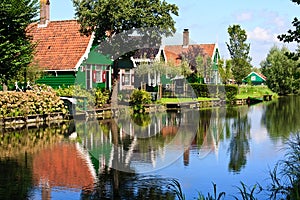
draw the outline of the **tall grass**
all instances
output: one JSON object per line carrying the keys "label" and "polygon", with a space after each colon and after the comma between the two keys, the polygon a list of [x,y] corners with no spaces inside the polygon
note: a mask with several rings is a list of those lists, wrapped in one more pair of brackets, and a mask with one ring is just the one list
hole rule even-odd
{"label": "tall grass", "polygon": [[291,199],[296,200],[300,199],[300,133],[291,138],[287,143],[288,144],[287,151],[285,155],[285,159],[278,162],[274,169],[270,172],[270,176],[272,181],[272,183],[268,189],[271,192],[270,197],[273,199],[287,199],[287,200]]}
{"label": "tall grass", "polygon": [[[254,200],[259,199],[254,196],[263,191],[270,193],[269,199],[294,200],[300,200],[300,132],[287,141],[287,147],[285,157],[283,160],[278,161],[274,169],[270,171],[271,184],[266,187],[267,188],[263,188],[258,184],[253,185],[255,186],[249,187],[242,182],[241,181],[241,186],[236,186],[239,196],[235,196],[231,195],[234,199],[239,200]],[[199,191],[197,199],[200,200],[220,200],[225,198],[225,192],[217,192],[217,186],[213,182],[213,194],[208,193],[207,197],[200,192]],[[173,180],[172,187],[179,200],[184,200],[186,199],[179,182],[177,180]]]}

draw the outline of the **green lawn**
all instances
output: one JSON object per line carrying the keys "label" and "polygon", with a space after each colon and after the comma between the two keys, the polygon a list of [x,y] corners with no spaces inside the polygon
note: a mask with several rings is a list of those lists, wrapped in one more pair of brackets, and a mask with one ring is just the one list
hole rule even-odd
{"label": "green lawn", "polygon": [[273,95],[277,96],[277,94],[273,92],[266,86],[240,86],[239,89],[239,94],[235,97],[238,99],[242,99],[250,97],[257,97],[255,98],[262,97],[264,95]]}
{"label": "green lawn", "polygon": [[191,98],[163,98],[158,101],[158,103],[166,104],[167,103],[173,103],[188,102],[204,101],[217,100],[219,99],[217,98],[212,98],[200,97],[196,98],[198,99],[194,98],[195,99]]}
{"label": "green lawn", "polygon": [[[277,95],[277,94],[273,92],[266,86],[240,86],[239,91],[240,93],[235,97],[238,99],[244,99],[250,97],[254,97],[258,98],[262,97],[267,94],[272,95],[276,97]],[[218,100],[218,98],[213,98],[201,97],[196,98],[198,99],[188,98],[163,98],[157,101],[157,103],[165,104],[168,103],[175,103],[186,102],[203,101]]]}

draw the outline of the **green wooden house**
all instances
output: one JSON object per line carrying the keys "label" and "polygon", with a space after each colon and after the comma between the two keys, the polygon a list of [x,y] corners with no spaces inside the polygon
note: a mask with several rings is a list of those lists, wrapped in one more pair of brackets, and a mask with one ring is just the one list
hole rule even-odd
{"label": "green wooden house", "polygon": [[247,77],[244,78],[243,81],[244,84],[249,84],[250,81],[252,85],[264,85],[266,81],[266,77],[262,74],[256,72],[252,72],[248,74]]}
{"label": "green wooden house", "polygon": [[111,90],[112,80],[111,82],[112,72],[112,68],[113,62],[109,57],[105,56],[97,51],[97,47],[95,46],[94,45],[89,53],[87,59],[84,60],[81,64],[77,72],[75,84],[87,89],[96,88],[107,89]]}
{"label": "green wooden house", "polygon": [[28,28],[28,35],[32,37],[32,41],[36,44],[36,52],[34,56],[34,60],[33,65],[37,65],[45,74],[40,79],[35,82],[48,85],[54,88],[67,87],[71,85],[78,84],[87,89],[95,87],[110,89],[111,81],[111,69],[112,61],[108,58],[98,53],[96,47],[92,46],[94,39],[94,35],[86,36],[82,35],[79,31],[81,25],[75,20],[50,21],[49,15],[50,11],[50,5],[49,1],[40,1],[41,7],[40,11],[41,17],[40,22],[31,24]]}

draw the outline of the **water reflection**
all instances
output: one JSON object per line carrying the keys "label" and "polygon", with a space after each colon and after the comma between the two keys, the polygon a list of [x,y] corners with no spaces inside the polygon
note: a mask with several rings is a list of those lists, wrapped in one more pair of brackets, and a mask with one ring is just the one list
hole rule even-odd
{"label": "water reflection", "polygon": [[236,172],[240,172],[242,167],[246,166],[247,158],[246,154],[249,153],[250,149],[249,145],[249,141],[251,124],[250,119],[248,119],[248,111],[247,107],[242,107],[232,110],[231,108],[230,110],[234,116],[232,126],[232,130],[231,138],[228,151],[230,152],[230,161],[228,166],[230,171]]}
{"label": "water reflection", "polygon": [[198,126],[194,126],[193,122],[196,118],[192,119],[188,118],[195,116],[193,111],[186,113],[180,113],[176,112],[152,114],[129,116],[125,115],[117,119],[106,120],[99,123],[98,121],[84,122],[76,121],[76,130],[84,147],[88,149],[91,155],[93,162],[98,162],[96,171],[102,171],[104,166],[122,171],[133,172],[144,172],[158,169],[168,165],[176,160],[183,154],[185,149],[189,147],[194,138],[194,134]]}
{"label": "water reflection", "polygon": [[36,186],[42,188],[43,199],[50,199],[51,193],[52,188],[66,188],[78,190],[82,190],[86,192],[93,190],[93,187],[96,180],[96,174],[94,169],[90,161],[88,153],[84,150],[77,144],[66,142],[61,142],[43,149],[33,155],[33,167],[34,175],[33,179]]}
{"label": "water reflection", "polygon": [[1,173],[0,178],[0,199],[5,200],[5,199],[9,200],[14,199],[25,199],[29,198],[33,183],[32,182],[32,171],[30,167],[30,157],[29,159],[26,153],[24,156],[20,156],[16,158],[0,158],[0,169]]}
{"label": "water reflection", "polygon": [[[34,153],[38,152],[45,147],[55,144],[63,139],[64,135],[70,134],[68,132],[69,125],[63,125],[58,127],[42,127],[38,129],[30,129],[16,130],[9,132],[5,132],[0,134],[0,169],[1,173],[0,178],[0,199],[26,199],[30,198],[34,196],[33,191],[34,186],[35,188],[33,164]],[[51,167],[46,169],[48,170],[52,168]]]}
{"label": "water reflection", "polygon": [[[275,141],[289,136],[291,132],[296,132],[300,127],[297,123],[300,118],[297,111],[300,105],[298,97],[289,97],[290,99],[283,98],[269,104],[252,107],[218,108],[195,111],[169,112],[144,115],[125,115],[118,118],[99,121],[78,121],[61,125],[56,127],[43,127],[36,129],[0,133],[0,199],[137,199],[176,199],[174,191],[168,187],[173,178],[181,179],[189,184],[182,184],[188,195],[197,196],[197,190],[206,193],[205,188],[210,187],[213,180],[218,184],[239,185],[232,180],[239,180],[245,177],[252,180],[253,172],[259,173],[267,170],[267,161],[273,162],[272,158],[277,160],[276,142],[269,142],[269,137]],[[264,138],[257,143],[254,137],[260,136],[260,130],[264,130]],[[203,186],[202,182],[209,182]]]}
{"label": "water reflection", "polygon": [[300,111],[299,113],[300,107],[300,100],[299,96],[290,96],[288,97],[283,97],[278,99],[278,100],[270,102],[265,108],[265,111],[262,118],[262,123],[267,129],[270,135],[270,136],[273,140],[277,140],[281,138],[286,139],[288,138],[291,132],[294,133],[300,131]]}

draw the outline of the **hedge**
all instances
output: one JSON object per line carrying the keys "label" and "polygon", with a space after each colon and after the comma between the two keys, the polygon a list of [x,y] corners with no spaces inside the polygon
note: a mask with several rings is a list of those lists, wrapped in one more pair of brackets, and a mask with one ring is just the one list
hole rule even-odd
{"label": "hedge", "polygon": [[197,97],[203,97],[218,98],[225,99],[225,96],[228,101],[232,101],[238,93],[238,87],[234,85],[210,85],[204,84],[194,83],[190,85],[194,90],[195,93]]}

